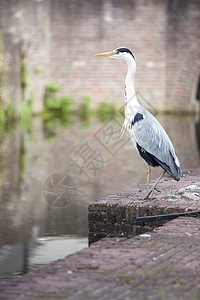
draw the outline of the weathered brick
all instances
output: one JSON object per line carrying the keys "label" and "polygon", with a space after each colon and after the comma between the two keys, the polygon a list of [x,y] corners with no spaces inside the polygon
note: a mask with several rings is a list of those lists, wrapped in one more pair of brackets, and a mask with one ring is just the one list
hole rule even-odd
{"label": "weathered brick", "polygon": [[88,205],[88,210],[91,211],[101,211],[103,212],[107,210],[107,203],[101,203],[101,204],[97,202],[93,202]]}
{"label": "weathered brick", "polygon": [[[94,58],[94,54],[101,51],[108,51],[120,46],[119,42],[131,49],[136,57],[137,63],[136,88],[140,93],[138,97],[144,105],[148,105],[144,98],[154,105],[157,109],[169,111],[191,110],[198,107],[199,102],[195,101],[199,76],[199,35],[200,19],[199,15],[200,7],[199,1],[191,0],[178,1],[175,5],[173,1],[158,1],[150,0],[147,5],[145,1],[133,0],[122,2],[113,2],[69,0],[33,1],[30,6],[29,1],[20,0],[15,2],[1,0],[0,5],[0,23],[6,55],[7,88],[6,93],[14,100],[17,107],[23,104],[20,80],[20,67],[21,57],[23,52],[27,61],[29,76],[29,91],[36,93],[34,106],[35,112],[42,109],[45,85],[51,81],[61,86],[60,95],[67,94],[76,98],[76,104],[80,104],[83,96],[88,95],[92,98],[93,106],[98,104],[105,99],[112,101],[119,107],[124,99],[123,81],[126,70],[124,65],[102,59]],[[29,18],[25,18],[28,14]]]}
{"label": "weathered brick", "polygon": [[88,216],[89,224],[94,222],[94,221],[98,223],[100,222],[101,223],[105,223],[103,224],[107,223],[107,216],[106,212],[102,212],[96,211],[98,212],[89,212]]}

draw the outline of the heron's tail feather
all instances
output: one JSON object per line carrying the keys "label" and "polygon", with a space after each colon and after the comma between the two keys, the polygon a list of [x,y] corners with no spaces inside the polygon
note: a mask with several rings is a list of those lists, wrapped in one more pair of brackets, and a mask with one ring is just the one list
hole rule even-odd
{"label": "heron's tail feather", "polygon": [[170,168],[170,172],[169,173],[173,179],[176,179],[174,180],[179,181],[182,175],[182,172],[180,167],[176,166],[174,168]]}
{"label": "heron's tail feather", "polygon": [[169,175],[173,176],[171,177],[177,181],[179,181],[182,175],[182,172],[180,167],[180,163],[177,156],[175,152],[175,149],[173,154],[170,150],[171,157],[172,159],[172,163],[170,164],[170,168],[171,174]]}
{"label": "heron's tail feather", "polygon": [[169,152],[171,155],[171,159],[169,159],[168,163],[165,163],[158,159],[159,158],[154,157],[154,158],[159,164],[174,180],[179,181],[182,175],[182,172],[180,167],[180,163],[176,155],[177,154],[173,155],[170,150]]}

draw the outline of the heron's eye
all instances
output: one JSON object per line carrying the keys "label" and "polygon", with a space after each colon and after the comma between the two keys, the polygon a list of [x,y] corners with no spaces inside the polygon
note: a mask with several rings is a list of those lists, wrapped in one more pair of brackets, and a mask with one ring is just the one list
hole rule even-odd
{"label": "heron's eye", "polygon": [[116,54],[119,54],[119,51],[116,51]]}

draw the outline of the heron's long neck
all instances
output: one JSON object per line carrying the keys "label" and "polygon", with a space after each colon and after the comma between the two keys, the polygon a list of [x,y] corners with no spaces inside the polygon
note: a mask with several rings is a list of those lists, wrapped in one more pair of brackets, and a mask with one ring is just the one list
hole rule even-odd
{"label": "heron's long neck", "polygon": [[137,111],[140,106],[140,105],[138,102],[134,86],[134,80],[136,69],[135,64],[136,63],[131,60],[127,62],[128,70],[126,77],[125,84],[125,91],[126,95],[125,106],[125,118],[128,122],[132,122],[133,117],[134,115]]}

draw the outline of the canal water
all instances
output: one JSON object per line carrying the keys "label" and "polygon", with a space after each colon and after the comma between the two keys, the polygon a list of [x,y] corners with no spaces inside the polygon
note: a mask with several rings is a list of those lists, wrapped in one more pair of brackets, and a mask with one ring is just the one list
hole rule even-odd
{"label": "canal water", "polygon": [[[95,118],[83,120],[72,118],[65,123],[61,123],[55,119],[47,122],[41,117],[34,118],[28,126],[18,123],[14,128],[10,128],[1,134],[0,163],[0,278],[11,278],[28,272],[36,268],[66,256],[88,246],[88,237],[87,209],[88,203],[112,193],[116,193],[126,188],[146,182],[146,164],[138,155],[127,134],[120,140],[120,131],[123,121],[121,117],[117,116],[109,118],[103,122]],[[158,120],[164,127],[172,140],[181,163],[182,169],[195,168],[200,166],[200,121],[198,117],[190,116],[181,116],[157,115]],[[160,168],[155,168],[152,173],[152,178],[156,178],[161,172]]]}

